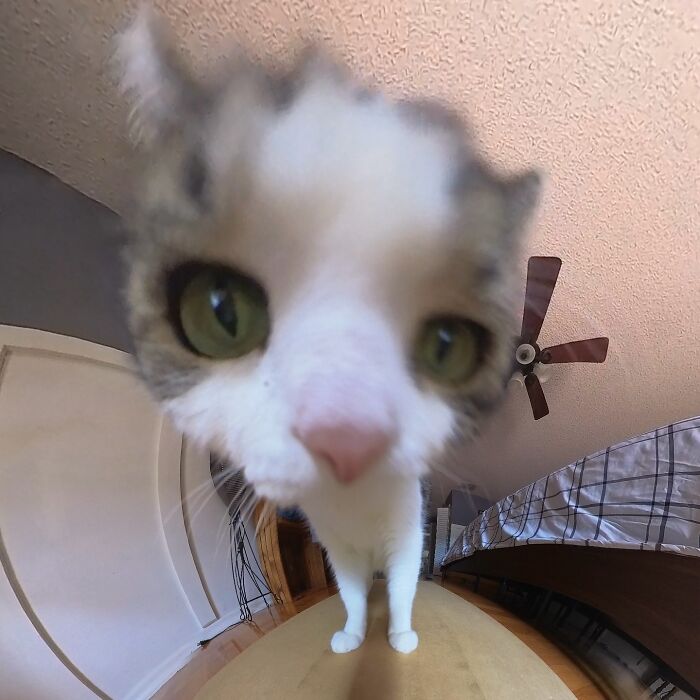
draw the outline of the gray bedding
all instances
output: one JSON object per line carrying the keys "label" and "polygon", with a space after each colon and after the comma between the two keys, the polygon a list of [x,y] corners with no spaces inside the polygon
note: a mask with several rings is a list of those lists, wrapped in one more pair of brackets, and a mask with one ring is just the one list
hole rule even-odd
{"label": "gray bedding", "polygon": [[443,561],[444,566],[479,550],[534,544],[561,544],[666,551],[689,556],[700,556],[700,416],[666,426],[597,452],[540,479],[498,502],[473,521],[455,541]]}

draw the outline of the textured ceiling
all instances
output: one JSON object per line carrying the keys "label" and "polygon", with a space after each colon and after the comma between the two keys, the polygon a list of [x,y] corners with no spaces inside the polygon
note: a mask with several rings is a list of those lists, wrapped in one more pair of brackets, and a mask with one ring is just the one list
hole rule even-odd
{"label": "textured ceiling", "polygon": [[[305,38],[321,38],[363,75],[397,93],[429,95],[448,101],[471,117],[485,152],[508,169],[536,163],[550,175],[544,200],[527,252],[559,255],[565,262],[541,339],[546,344],[602,334],[612,337],[607,364],[554,367],[545,388],[552,414],[535,424],[523,388],[511,386],[504,408],[489,425],[482,440],[462,452],[452,466],[494,498],[585,453],[664,422],[700,412],[700,3],[689,0],[523,0],[514,2],[395,0],[318,1],[286,0],[228,3],[221,0],[175,0],[161,5],[198,67],[224,53],[237,41],[265,61],[285,56]],[[109,40],[133,12],[133,4],[110,0],[2,1],[0,9],[0,145],[47,169],[89,195],[119,211],[125,204],[131,164],[124,138],[125,112],[108,71]]]}

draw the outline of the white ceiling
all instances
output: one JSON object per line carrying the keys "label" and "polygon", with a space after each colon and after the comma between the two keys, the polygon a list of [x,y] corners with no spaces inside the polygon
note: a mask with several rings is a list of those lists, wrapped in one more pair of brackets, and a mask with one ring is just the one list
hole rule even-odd
{"label": "white ceiling", "polygon": [[[668,421],[700,412],[700,3],[683,0],[629,0],[499,3],[403,0],[309,3],[304,0],[272,0],[231,5],[220,0],[178,0],[162,5],[186,48],[200,67],[236,40],[264,60],[286,55],[304,37],[322,38],[362,74],[396,92],[440,97],[468,113],[488,155],[509,169],[536,163],[550,175],[547,190],[527,252],[562,256],[564,265],[541,338],[544,345],[603,334],[612,338],[606,364],[554,367],[545,388],[552,414],[535,424],[522,387],[511,387],[502,411],[489,423],[482,438],[453,459],[450,468],[497,498],[550,470],[595,449]],[[108,69],[110,38],[132,13],[133,3],[98,0],[68,0],[37,3],[20,0],[4,0],[0,7],[0,146],[44,167],[83,192],[118,211],[126,205],[132,163],[124,138],[125,111]]]}

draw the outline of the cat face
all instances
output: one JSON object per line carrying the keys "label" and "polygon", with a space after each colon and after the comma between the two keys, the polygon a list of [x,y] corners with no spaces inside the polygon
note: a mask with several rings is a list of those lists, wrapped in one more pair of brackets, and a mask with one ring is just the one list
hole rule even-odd
{"label": "cat face", "polygon": [[203,85],[192,78],[151,18],[143,14],[121,40],[125,87],[135,100],[134,119],[146,155],[129,250],[130,280],[127,298],[140,371],[154,394],[184,432],[242,467],[258,494],[286,504],[326,485],[361,481],[369,473],[420,477],[454,433],[469,433],[481,413],[497,401],[512,367],[510,272],[520,232],[537,196],[540,181],[532,172],[510,180],[500,178],[475,157],[458,121],[443,111],[366,92],[319,55],[305,60],[281,80],[239,63],[224,80]]}

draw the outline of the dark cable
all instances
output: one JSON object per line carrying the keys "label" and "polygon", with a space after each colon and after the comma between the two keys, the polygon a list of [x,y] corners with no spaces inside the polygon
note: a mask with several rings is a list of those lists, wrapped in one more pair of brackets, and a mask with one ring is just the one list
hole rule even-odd
{"label": "dark cable", "polygon": [[[270,605],[268,595],[276,603],[280,602],[279,597],[272,592],[263,575],[261,566],[242,520],[240,510],[235,510],[229,520],[230,538],[230,557],[232,574],[237,601],[240,607],[240,621],[252,622],[252,612],[249,605],[256,600],[262,599],[268,609]],[[246,580],[251,581],[259,594],[249,598],[246,588]]]}

